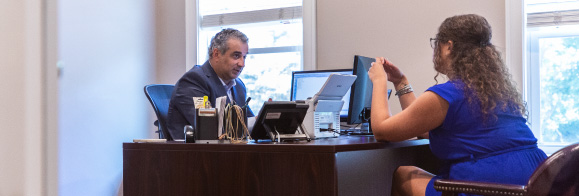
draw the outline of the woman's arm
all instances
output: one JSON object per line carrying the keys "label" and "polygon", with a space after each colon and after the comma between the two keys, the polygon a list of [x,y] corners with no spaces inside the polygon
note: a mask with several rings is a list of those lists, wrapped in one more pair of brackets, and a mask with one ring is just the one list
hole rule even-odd
{"label": "woman's arm", "polygon": [[[399,96],[399,101],[401,105],[402,110],[406,109],[410,104],[416,100],[416,96],[413,91]],[[404,75],[403,78],[401,82],[397,84],[394,83],[395,91],[397,92],[399,91],[407,85],[410,85],[406,77]]]}
{"label": "woman's arm", "polygon": [[[404,74],[392,63],[384,58],[383,65],[384,71],[386,72],[388,80],[394,84],[394,88],[397,92],[406,86],[410,84],[408,80]],[[403,110],[407,108],[416,98],[415,94],[412,92],[399,96],[399,100],[402,108]]]}
{"label": "woman's arm", "polygon": [[448,108],[448,102],[433,92],[427,91],[419,97],[407,108],[398,114],[393,116],[385,115],[383,113],[379,112],[375,115],[374,111],[383,111],[383,108],[375,108],[373,104],[371,116],[372,124],[372,130],[377,140],[384,141],[401,141],[426,134],[431,130],[443,124]]}
{"label": "woman's arm", "polygon": [[[402,110],[404,110],[411,104],[416,100],[416,96],[413,91],[399,96],[399,101],[401,105]],[[394,84],[396,92],[397,92],[403,88],[407,85],[410,85],[406,77],[404,75],[402,79],[398,84]],[[418,138],[423,139],[427,139],[430,137],[429,136],[428,132],[426,132],[422,134],[417,136]]]}
{"label": "woman's arm", "polygon": [[[377,140],[386,141],[400,141],[412,138],[418,136],[427,138],[428,132],[429,131],[441,125],[445,118],[448,107],[448,102],[436,94],[431,92],[426,92],[421,96],[416,98],[414,93],[408,93],[400,96],[400,101],[404,110],[393,117],[390,113],[387,98],[387,81],[389,80],[396,84],[398,84],[402,87],[395,86],[397,91],[405,85],[400,85],[407,81],[404,76],[398,78],[390,79],[389,76],[395,76],[396,72],[401,73],[400,71],[393,71],[394,74],[390,74],[392,70],[388,70],[388,66],[398,69],[383,58],[377,58],[377,60],[370,69],[369,76],[373,83],[373,91],[371,111],[371,116],[372,130]],[[381,64],[385,66],[373,66]]]}

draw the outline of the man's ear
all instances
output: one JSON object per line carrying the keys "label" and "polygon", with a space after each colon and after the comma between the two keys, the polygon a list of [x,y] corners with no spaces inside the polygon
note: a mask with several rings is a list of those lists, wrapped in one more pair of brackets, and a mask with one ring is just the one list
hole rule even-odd
{"label": "man's ear", "polygon": [[212,52],[212,56],[215,57],[219,57],[217,56],[221,55],[218,49],[216,48],[214,48]]}

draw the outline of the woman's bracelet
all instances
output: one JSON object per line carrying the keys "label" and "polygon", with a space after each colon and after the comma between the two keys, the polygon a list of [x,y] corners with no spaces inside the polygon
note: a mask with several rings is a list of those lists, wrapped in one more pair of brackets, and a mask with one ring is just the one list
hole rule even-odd
{"label": "woman's bracelet", "polygon": [[413,92],[413,88],[411,87],[412,86],[408,84],[406,85],[395,93],[395,95],[400,97],[401,96],[408,93]]}

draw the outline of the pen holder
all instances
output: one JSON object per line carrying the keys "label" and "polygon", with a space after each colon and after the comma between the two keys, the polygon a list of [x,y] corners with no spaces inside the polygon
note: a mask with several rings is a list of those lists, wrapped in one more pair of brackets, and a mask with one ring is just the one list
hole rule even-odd
{"label": "pen holder", "polygon": [[202,108],[200,109],[196,109],[196,128],[194,134],[196,139],[199,140],[217,140],[218,138],[218,122],[217,113],[215,108]]}

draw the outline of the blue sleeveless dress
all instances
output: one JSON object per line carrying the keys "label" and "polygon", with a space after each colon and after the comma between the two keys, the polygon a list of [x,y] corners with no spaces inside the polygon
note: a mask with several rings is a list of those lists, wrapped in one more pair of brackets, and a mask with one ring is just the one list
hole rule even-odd
{"label": "blue sleeveless dress", "polygon": [[464,83],[455,80],[431,87],[427,90],[435,93],[445,99],[449,104],[448,112],[442,125],[429,132],[430,148],[434,155],[443,161],[442,167],[437,176],[430,181],[427,187],[425,195],[442,195],[433,188],[434,179],[450,179],[526,185],[529,178],[538,165],[547,158],[546,154],[537,147],[537,141],[532,132],[526,124],[526,119],[520,115],[503,111],[498,106],[493,112],[498,116],[494,121],[491,116],[487,122],[483,124],[483,118],[481,114],[479,105],[475,104],[471,107],[464,95]]}

